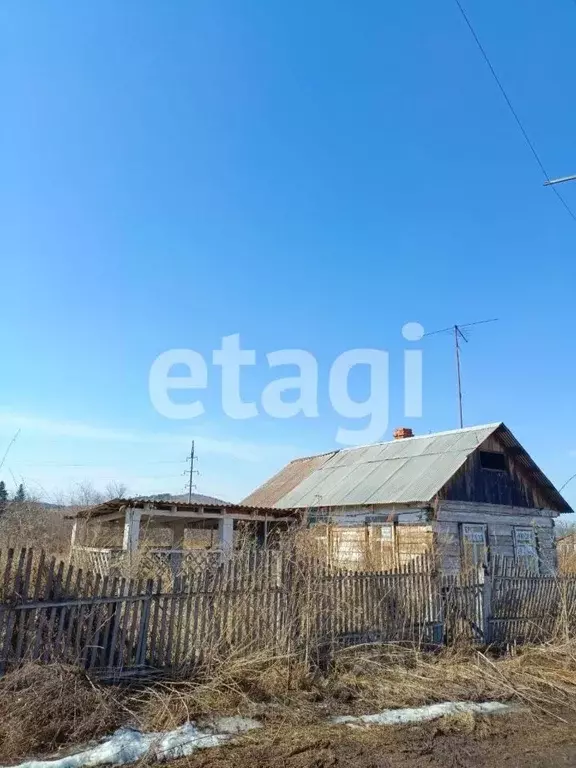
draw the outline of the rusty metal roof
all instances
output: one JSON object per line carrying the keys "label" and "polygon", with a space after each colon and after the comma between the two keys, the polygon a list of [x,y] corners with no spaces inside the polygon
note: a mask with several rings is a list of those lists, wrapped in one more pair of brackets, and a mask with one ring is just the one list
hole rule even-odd
{"label": "rusty metal roof", "polygon": [[502,422],[490,424],[341,450],[293,462],[247,498],[253,503],[264,503],[283,509],[296,508],[430,503],[474,451],[489,437],[497,431],[506,446],[515,450],[515,457],[546,493],[553,508],[570,513],[571,508]]}
{"label": "rusty metal roof", "polygon": [[332,452],[316,456],[308,457],[295,460],[290,463],[251,494],[243,500],[242,504],[270,507],[274,507],[278,502],[299,485],[312,473],[323,465],[331,457],[336,453]]}

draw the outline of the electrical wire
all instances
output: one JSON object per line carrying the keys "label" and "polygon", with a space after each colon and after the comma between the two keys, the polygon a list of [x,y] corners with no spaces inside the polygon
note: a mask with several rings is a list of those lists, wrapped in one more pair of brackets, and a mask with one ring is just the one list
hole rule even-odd
{"label": "electrical wire", "polygon": [[[18,466],[37,467],[70,468],[78,468],[99,467],[103,467],[103,462],[81,463],[63,463],[52,461],[47,461],[43,462],[18,462]],[[186,460],[177,460],[173,461],[158,461],[142,462],[126,461],[123,463],[132,466],[136,463],[141,466],[160,465],[165,465],[184,464]],[[121,466],[122,462],[115,461],[114,466]]]}
{"label": "electrical wire", "polygon": [[574,473],[574,474],[570,476],[566,482],[559,488],[559,489],[560,494],[564,488],[573,480],[576,478],[576,473]]}
{"label": "electrical wire", "polygon": [[[505,89],[466,12],[460,1],[461,0],[454,0],[488,67],[503,97],[521,132],[525,141],[542,172],[547,182],[550,179],[542,160],[528,134]],[[556,187],[552,186],[552,190],[572,219],[576,222],[576,215]]]}

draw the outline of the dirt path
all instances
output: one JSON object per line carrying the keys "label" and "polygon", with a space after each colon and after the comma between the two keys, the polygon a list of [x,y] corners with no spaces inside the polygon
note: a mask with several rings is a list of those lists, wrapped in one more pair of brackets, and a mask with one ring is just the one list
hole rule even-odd
{"label": "dirt path", "polygon": [[374,727],[367,729],[303,727],[299,728],[280,728],[273,732],[267,730],[245,739],[242,744],[199,753],[185,761],[187,768],[526,768],[559,768],[563,766],[576,766],[576,724],[543,723],[526,714],[506,717],[478,718],[448,718],[424,726]]}

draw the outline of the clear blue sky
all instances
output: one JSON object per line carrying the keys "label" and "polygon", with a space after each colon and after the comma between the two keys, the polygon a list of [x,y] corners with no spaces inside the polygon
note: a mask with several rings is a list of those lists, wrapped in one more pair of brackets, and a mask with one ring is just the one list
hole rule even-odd
{"label": "clear blue sky", "polygon": [[[198,438],[201,460],[198,490],[237,500],[293,456],[332,448],[338,419],[325,399],[327,369],[338,354],[353,347],[379,347],[391,352],[391,428],[405,422],[419,432],[456,427],[453,351],[448,338],[434,337],[424,342],[424,417],[413,421],[401,416],[402,323],[418,320],[427,330],[495,315],[501,322],[477,330],[464,353],[465,420],[469,424],[504,420],[556,484],[576,470],[574,311],[576,225],[547,188],[452,0],[362,3],[201,0],[84,0],[4,0],[0,6],[0,245],[2,254],[0,451],[21,426],[3,472],[9,485],[23,476],[30,488],[52,494],[86,478],[101,487],[110,479],[124,479],[132,492],[180,491],[189,436]],[[551,175],[576,173],[576,109],[574,105],[576,6],[567,0],[466,1],[467,10]],[[151,361],[166,348],[190,347],[209,355],[223,336],[237,332],[263,363],[246,375],[245,397],[259,392],[271,376],[262,358],[269,351],[291,347],[309,349],[321,363],[319,419],[230,421],[219,411],[217,381],[207,390],[205,416],[190,423],[173,423],[156,414],[149,401],[147,383]],[[562,190],[576,210],[576,183]],[[576,482],[565,493],[576,504]]]}

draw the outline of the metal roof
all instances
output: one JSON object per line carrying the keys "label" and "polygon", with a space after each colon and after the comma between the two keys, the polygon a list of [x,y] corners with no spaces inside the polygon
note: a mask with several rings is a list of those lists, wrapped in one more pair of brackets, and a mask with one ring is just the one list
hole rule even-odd
{"label": "metal roof", "polygon": [[330,457],[334,456],[335,452],[294,460],[255,491],[243,500],[242,504],[273,507],[284,497],[297,486],[317,468],[321,466]]}
{"label": "metal roof", "polygon": [[264,503],[283,509],[317,507],[410,504],[429,504],[472,454],[488,437],[497,432],[507,447],[514,449],[515,457],[546,493],[554,507],[561,511],[572,511],[568,504],[541,471],[502,422],[341,450],[293,462],[247,498],[253,503]]}
{"label": "metal roof", "polygon": [[178,512],[203,513],[209,514],[220,513],[226,515],[253,515],[257,517],[268,516],[272,518],[277,517],[298,516],[298,512],[285,507],[279,508],[241,504],[221,503],[212,504],[197,502],[188,503],[178,501],[141,498],[132,499],[118,498],[107,501],[95,506],[80,510],[69,519],[93,519],[116,512],[121,512],[128,508],[144,510],[148,509],[152,513],[162,511],[169,513],[175,508]]}

